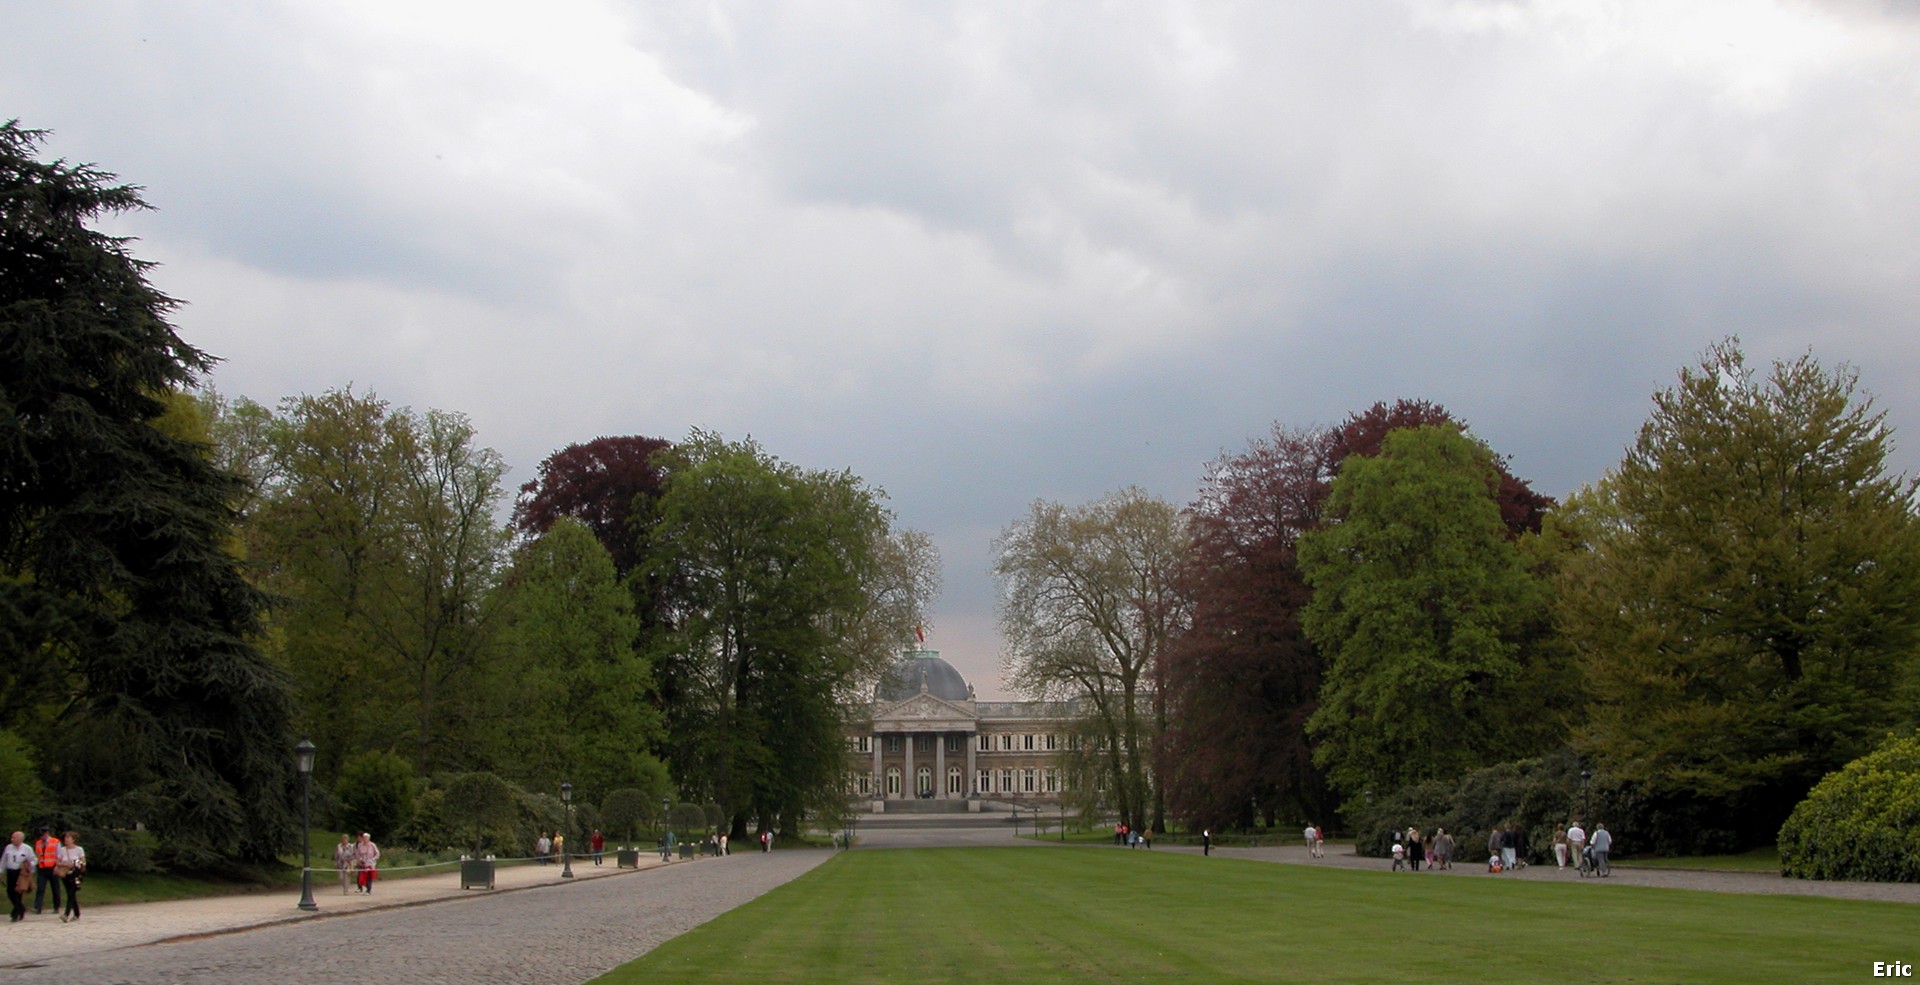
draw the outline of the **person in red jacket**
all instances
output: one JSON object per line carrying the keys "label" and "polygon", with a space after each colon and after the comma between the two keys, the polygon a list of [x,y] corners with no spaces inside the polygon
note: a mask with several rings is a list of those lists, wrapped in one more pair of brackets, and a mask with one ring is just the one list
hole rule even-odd
{"label": "person in red jacket", "polygon": [[594,866],[601,866],[603,862],[603,852],[605,841],[604,837],[599,829],[594,829],[589,840],[589,845]]}
{"label": "person in red jacket", "polygon": [[37,865],[34,914],[42,914],[45,899],[51,886],[54,908],[56,913],[62,912],[63,906],[62,883],[53,875],[61,842],[59,838],[54,837],[50,828],[42,827],[34,844]]}

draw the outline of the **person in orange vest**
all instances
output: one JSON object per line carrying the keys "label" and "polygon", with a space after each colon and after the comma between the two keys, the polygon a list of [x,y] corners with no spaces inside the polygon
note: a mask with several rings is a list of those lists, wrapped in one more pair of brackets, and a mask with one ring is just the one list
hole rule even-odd
{"label": "person in orange vest", "polygon": [[50,828],[42,827],[34,844],[37,866],[34,911],[36,915],[42,914],[44,901],[51,886],[54,910],[58,913],[63,911],[63,896],[62,883],[54,876],[54,869],[58,862],[58,854],[61,842],[53,836]]}

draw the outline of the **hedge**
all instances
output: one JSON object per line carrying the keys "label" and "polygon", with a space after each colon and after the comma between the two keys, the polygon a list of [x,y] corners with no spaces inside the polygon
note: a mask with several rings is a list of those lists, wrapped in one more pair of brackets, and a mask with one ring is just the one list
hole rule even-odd
{"label": "hedge", "polygon": [[1892,736],[1876,750],[1824,778],[1794,810],[1778,834],[1783,875],[1804,879],[1920,882],[1920,733]]}

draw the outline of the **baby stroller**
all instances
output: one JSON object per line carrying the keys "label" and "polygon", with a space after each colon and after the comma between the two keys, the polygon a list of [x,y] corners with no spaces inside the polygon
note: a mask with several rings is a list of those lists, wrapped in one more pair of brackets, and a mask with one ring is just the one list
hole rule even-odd
{"label": "baby stroller", "polygon": [[1597,874],[1595,854],[1591,846],[1583,846],[1580,852],[1578,862],[1578,875],[1583,878]]}

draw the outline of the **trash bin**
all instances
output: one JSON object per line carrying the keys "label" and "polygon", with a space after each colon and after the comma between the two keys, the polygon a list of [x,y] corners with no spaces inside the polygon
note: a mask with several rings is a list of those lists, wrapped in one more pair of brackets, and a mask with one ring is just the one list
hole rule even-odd
{"label": "trash bin", "polygon": [[638,868],[639,850],[622,848],[616,851],[616,867],[621,868]]}
{"label": "trash bin", "polygon": [[462,859],[461,864],[461,889],[480,889],[493,890],[495,886],[495,861],[491,858],[484,859]]}
{"label": "trash bin", "polygon": [[694,845],[690,843],[681,843],[679,846],[679,857],[684,860],[690,860],[694,858]]}

